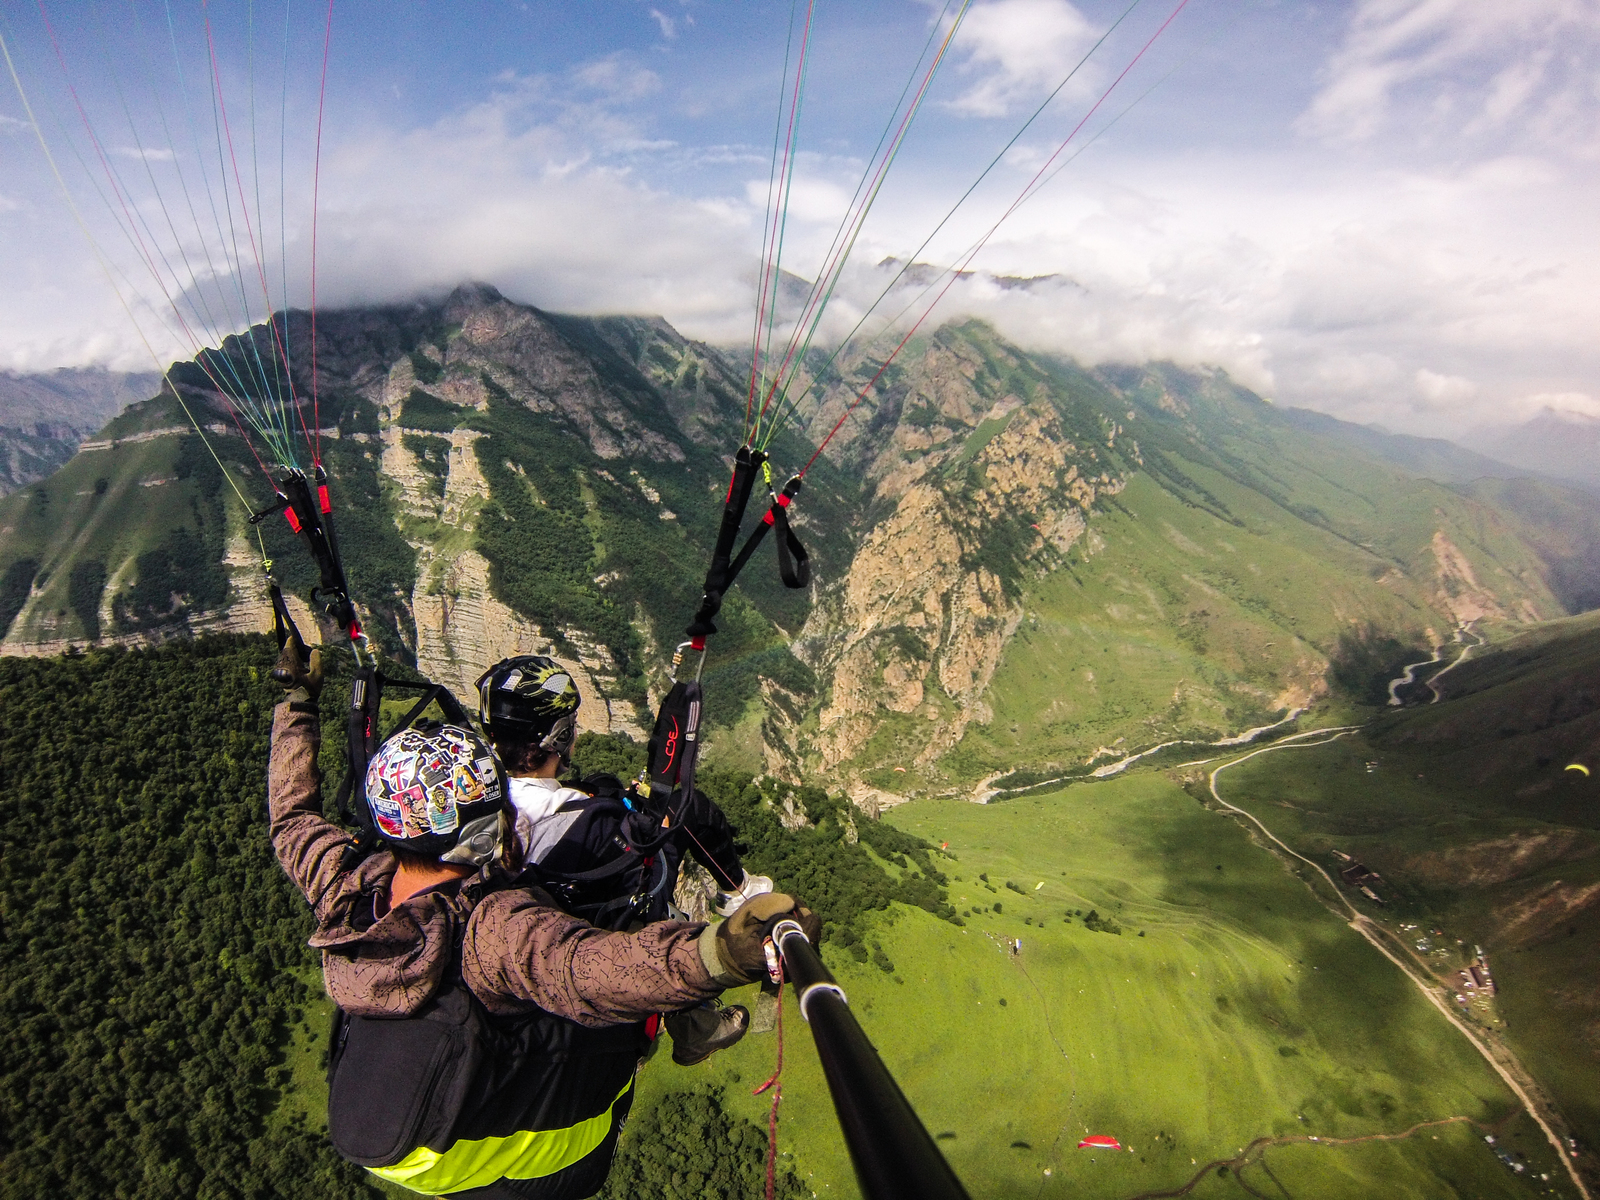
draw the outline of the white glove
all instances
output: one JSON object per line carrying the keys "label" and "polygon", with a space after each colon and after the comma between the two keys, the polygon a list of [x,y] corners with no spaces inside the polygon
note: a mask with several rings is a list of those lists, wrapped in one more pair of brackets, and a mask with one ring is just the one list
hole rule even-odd
{"label": "white glove", "polygon": [[718,914],[724,917],[728,917],[745,903],[756,896],[773,892],[774,886],[772,878],[746,873],[738,890],[728,895],[722,904],[717,907]]}

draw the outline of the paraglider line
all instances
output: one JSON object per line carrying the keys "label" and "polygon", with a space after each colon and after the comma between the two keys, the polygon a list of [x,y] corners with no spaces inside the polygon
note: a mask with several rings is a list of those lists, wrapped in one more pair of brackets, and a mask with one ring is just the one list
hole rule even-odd
{"label": "paraglider line", "polygon": [[[207,3],[203,8],[206,35],[221,120],[249,242],[263,292],[267,322],[280,354],[285,352],[278,334],[277,324],[272,320],[270,293],[255,236],[239,170],[226,108]],[[315,445],[304,420],[303,408],[297,403],[291,378],[290,382],[290,400],[295,410],[308,446],[315,453]]]}
{"label": "paraglider line", "polygon": [[[320,183],[320,150],[322,137],[328,63],[334,0],[328,0],[320,86],[314,164],[310,282],[311,336],[311,383],[314,417],[317,433],[314,449],[314,464],[321,468],[320,445],[320,412],[317,370],[317,304],[316,300],[318,211]],[[285,319],[285,334],[287,337],[287,313]]]}
{"label": "paraglider line", "polygon": [[[757,431],[776,395],[780,408],[794,374],[788,369],[796,362],[803,363],[827,305],[892,164],[937,72],[965,16],[971,0],[964,1],[914,96],[895,129],[887,150],[870,176],[864,175],[851,206],[835,235],[830,254],[791,336],[785,358],[774,376],[756,423]],[[900,99],[911,88],[909,79]],[[770,435],[762,444],[770,444]],[[953,0],[947,0],[946,11]]]}
{"label": "paraglider line", "polygon": [[756,387],[756,356],[759,350],[760,332],[763,321],[769,251],[770,247],[767,216],[773,212],[774,192],[778,175],[779,147],[783,130],[784,95],[787,89],[788,69],[793,47],[794,22],[798,0],[791,0],[791,11],[786,42],[784,63],[781,75],[773,142],[769,172],[769,184],[763,218],[763,241],[761,249],[761,270],[758,280],[758,301],[752,333],[751,351],[752,355],[751,374],[744,430],[749,431]]}
{"label": "paraglider line", "polygon": [[953,271],[949,280],[834,425],[799,474],[803,477],[854,410],[862,401],[954,284],[1000,226],[1029,195],[1045,172],[1050,169],[1072,139],[1094,115],[1109,96],[1191,0],[1181,0],[1178,4],[1122,71],[1041,167],[1021,193]]}
{"label": "paraglider line", "polygon": [[[1104,43],[1143,0],[1133,1],[1089,49],[994,157],[918,247],[908,257],[889,282],[825,361],[817,374],[825,372],[837,359],[873,313],[915,263],[918,257],[1016,143]],[[806,393],[802,392],[784,408],[780,405],[780,411],[773,423],[774,433],[793,414]],[[898,315],[886,328],[892,327],[899,319]]]}
{"label": "paraglider line", "polygon": [[[118,175],[106,156],[102,142],[96,133],[73,83],[58,39],[42,0],[38,0],[37,6],[63,75],[63,79],[76,107],[90,142],[105,174],[108,182],[121,207],[127,226],[119,226],[129,237],[157,284],[172,310],[180,328],[189,341],[191,346],[199,346],[199,340],[194,334],[176,301],[167,287],[165,278],[156,266],[150,251],[140,233],[140,223],[132,216],[123,189],[120,185]],[[261,460],[239,421],[237,409],[232,403],[227,387],[219,380],[206,363],[202,354],[197,354],[197,363],[224,398],[230,400],[229,407],[235,422],[260,465]],[[100,253],[98,246],[79,216],[79,222],[95,250],[97,257],[101,257],[103,267],[104,260]],[[43,140],[42,134],[35,119],[35,131],[51,162],[52,170],[56,170],[54,160],[49,154],[48,149]],[[156,362],[156,366],[165,377],[166,372],[161,366],[160,359],[146,340],[147,346]],[[113,280],[113,288],[126,311],[127,306]],[[65,184],[57,171],[57,180],[65,193]],[[270,441],[270,437],[263,428],[262,435]],[[191,422],[199,429],[198,423],[193,421],[193,417],[190,413]],[[76,206],[72,205],[75,216],[78,216]],[[262,464],[263,472],[271,475]],[[20,93],[20,80],[16,80]],[[185,410],[188,414],[188,405],[184,404]],[[29,108],[30,119],[33,114]],[[142,328],[140,334],[143,341]],[[134,325],[139,328],[136,320]],[[177,394],[175,386],[173,393]],[[14,81],[16,77],[13,71]]]}
{"label": "paraglider line", "polygon": [[[770,252],[764,270],[757,322],[757,342],[752,360],[751,391],[747,406],[753,405],[757,378],[765,378],[760,368],[764,349],[770,347],[782,275],[781,261],[795,158],[793,150],[808,56],[810,34],[815,0],[809,0],[788,112],[788,123],[779,180],[777,201],[771,213],[772,234],[769,242]],[[763,322],[766,328],[765,341],[760,337]],[[750,432],[747,418],[746,441]]]}
{"label": "paraglider line", "polygon": [[780,1078],[783,1067],[784,1044],[783,1023],[783,995],[784,967],[782,954],[778,953],[777,957],[777,1004],[776,1027],[777,1049],[775,1070],[767,1080],[752,1091],[752,1096],[757,1096],[769,1089],[773,1088],[773,1098],[769,1113],[769,1142],[767,1160],[765,1200],[773,1200],[775,1188],[775,1172],[777,1149],[778,1112],[781,1101],[781,1085]]}

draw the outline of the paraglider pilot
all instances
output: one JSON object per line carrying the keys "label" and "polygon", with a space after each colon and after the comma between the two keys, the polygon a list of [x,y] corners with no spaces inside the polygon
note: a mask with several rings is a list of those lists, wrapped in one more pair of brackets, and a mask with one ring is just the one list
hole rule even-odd
{"label": "paraglider pilot", "polygon": [[270,834],[279,862],[312,906],[327,992],[339,1007],[330,1050],[329,1135],[341,1155],[414,1192],[482,1200],[575,1200],[600,1190],[632,1100],[634,1072],[655,1031],[655,1014],[701,1003],[727,988],[765,978],[764,933],[782,915],[798,920],[813,942],[821,936],[819,919],[790,896],[767,893],[746,901],[721,925],[659,920],[634,932],[604,931],[557,908],[549,894],[518,879],[513,815],[504,773],[491,749],[472,731],[452,726],[415,727],[389,740],[373,758],[367,776],[378,849],[348,862],[353,835],[324,818],[319,770],[321,669],[317,651],[304,659],[291,639],[273,674],[290,690],[274,713],[269,778]]}

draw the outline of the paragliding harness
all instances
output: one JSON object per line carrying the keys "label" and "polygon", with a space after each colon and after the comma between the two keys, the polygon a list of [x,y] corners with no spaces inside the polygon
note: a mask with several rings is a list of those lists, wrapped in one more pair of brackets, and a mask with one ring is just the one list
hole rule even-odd
{"label": "paragliding harness", "polygon": [[[737,453],[701,603],[672,659],[673,684],[659,706],[648,747],[645,773],[629,788],[611,775],[592,775],[576,785],[593,798],[573,801],[557,811],[580,811],[579,821],[612,821],[617,828],[611,839],[619,853],[598,868],[574,874],[532,868],[540,883],[568,911],[600,927],[619,929],[634,921],[648,922],[665,918],[683,851],[677,839],[693,797],[703,700],[701,684],[707,637],[717,631],[714,622],[727,592],[770,530],[776,530],[780,577],[787,588],[804,588],[810,581],[809,557],[787,519],[787,510],[802,483],[799,476],[792,477],[780,492],[774,492],[766,454],[743,445]],[[735,556],[734,547],[760,468],[771,496],[768,510]],[[677,678],[686,649],[701,653],[693,679]]]}
{"label": "paragliding harness", "polygon": [[[328,1066],[328,1134],[341,1156],[411,1190],[446,1193],[481,1185],[514,1171],[527,1195],[574,1196],[597,1192],[609,1172],[617,1133],[631,1106],[634,1068],[655,1037],[656,1020],[590,1029],[538,1009],[514,1016],[493,1016],[462,979],[460,945],[469,911],[491,891],[516,884],[500,874],[442,885],[461,899],[451,964],[437,988],[417,1010],[406,1017],[368,1017],[335,1010]],[[520,1174],[519,1163],[537,1169],[531,1178]]]}

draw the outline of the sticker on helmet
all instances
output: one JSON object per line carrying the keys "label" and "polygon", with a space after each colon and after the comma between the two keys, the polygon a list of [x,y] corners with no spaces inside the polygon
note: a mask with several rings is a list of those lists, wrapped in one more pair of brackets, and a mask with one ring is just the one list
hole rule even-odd
{"label": "sticker on helmet", "polygon": [[465,763],[456,765],[453,780],[456,804],[472,804],[484,798],[485,788],[482,776]]}
{"label": "sticker on helmet", "polygon": [[369,793],[368,801],[375,823],[383,835],[393,838],[402,838],[406,837],[401,806],[392,799]]}
{"label": "sticker on helmet", "polygon": [[430,789],[449,780],[452,775],[452,764],[450,758],[442,754],[432,753],[423,760],[419,774],[422,785],[426,788]]}
{"label": "sticker on helmet", "polygon": [[394,798],[402,808],[403,818],[403,837],[423,836],[432,831],[427,811],[427,801],[423,786],[415,785],[409,788],[396,794]]}
{"label": "sticker on helmet", "polygon": [[427,813],[430,830],[434,833],[452,833],[459,825],[455,796],[451,784],[442,783],[429,789]]}
{"label": "sticker on helmet", "polygon": [[554,693],[559,695],[565,692],[572,684],[571,677],[564,673],[552,675],[545,680],[541,686],[542,690]]}

